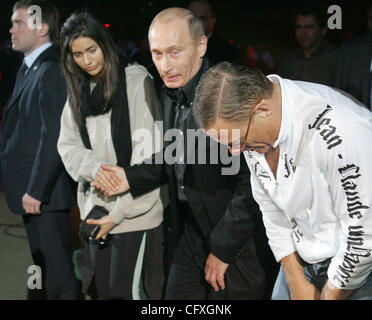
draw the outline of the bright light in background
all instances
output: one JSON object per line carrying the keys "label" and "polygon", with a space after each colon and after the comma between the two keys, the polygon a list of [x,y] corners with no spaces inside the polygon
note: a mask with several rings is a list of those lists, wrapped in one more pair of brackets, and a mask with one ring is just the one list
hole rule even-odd
{"label": "bright light in background", "polygon": [[105,28],[109,28],[110,26],[111,25],[107,23],[103,26],[105,26]]}

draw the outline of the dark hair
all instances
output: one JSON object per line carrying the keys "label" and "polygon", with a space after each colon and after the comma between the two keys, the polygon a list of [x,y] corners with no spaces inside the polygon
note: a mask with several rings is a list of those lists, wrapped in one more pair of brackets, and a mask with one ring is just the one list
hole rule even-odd
{"label": "dark hair", "polygon": [[219,118],[229,122],[240,123],[248,120],[252,110],[262,99],[272,97],[273,85],[260,70],[227,62],[221,62],[207,71],[202,77],[196,90],[195,101],[193,111],[195,119],[201,128],[205,129],[209,129]]}
{"label": "dark hair", "polygon": [[215,1],[211,0],[192,0],[190,1],[189,1],[186,7],[187,7],[193,2],[200,2],[205,4],[209,6],[213,15],[216,16],[216,5]]}
{"label": "dark hair", "polygon": [[311,1],[313,2],[306,2],[297,7],[294,13],[294,18],[296,19],[298,15],[306,16],[310,15],[315,17],[317,23],[320,28],[321,29],[325,28],[327,24],[327,17],[326,10],[325,6],[320,3]]}
{"label": "dark hair", "polygon": [[49,27],[49,31],[48,34],[51,42],[58,45],[59,39],[59,26],[60,22],[59,13],[56,7],[47,1],[45,0],[20,0],[15,3],[13,7],[13,12],[21,8],[28,8],[33,5],[40,7],[42,15],[42,23],[46,23]]}
{"label": "dark hair", "polygon": [[79,124],[81,113],[80,111],[83,103],[82,90],[84,80],[87,76],[86,72],[79,67],[74,61],[71,50],[71,45],[74,40],[80,37],[85,37],[93,39],[99,46],[103,52],[104,60],[104,71],[102,77],[104,84],[104,95],[105,105],[101,107],[105,109],[110,103],[116,92],[119,80],[119,71],[121,58],[128,62],[123,53],[120,53],[118,48],[108,31],[104,28],[103,23],[99,22],[94,16],[87,12],[75,12],[67,19],[62,28],[61,33],[61,48],[62,68],[67,82],[68,96],[69,102],[72,109],[75,121]]}

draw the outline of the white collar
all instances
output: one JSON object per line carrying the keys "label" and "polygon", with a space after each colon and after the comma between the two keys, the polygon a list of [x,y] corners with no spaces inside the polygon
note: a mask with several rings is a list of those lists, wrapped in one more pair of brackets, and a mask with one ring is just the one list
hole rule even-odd
{"label": "white collar", "polygon": [[273,148],[275,148],[279,145],[281,145],[281,150],[289,141],[289,137],[291,136],[292,128],[292,113],[293,108],[292,107],[291,100],[287,98],[286,85],[281,77],[277,75],[273,74],[266,77],[272,82],[279,82],[281,90],[281,96],[282,116],[280,129],[277,140],[273,143]]}
{"label": "white collar", "polygon": [[40,55],[43,52],[47,49],[52,46],[52,42],[48,42],[44,44],[35,49],[29,54],[26,57],[25,55],[24,61],[28,68],[30,68],[36,60]]}

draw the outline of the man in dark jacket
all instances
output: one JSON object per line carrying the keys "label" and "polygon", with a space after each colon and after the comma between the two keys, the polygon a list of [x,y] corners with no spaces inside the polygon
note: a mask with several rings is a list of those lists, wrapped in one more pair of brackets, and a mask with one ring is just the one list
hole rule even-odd
{"label": "man in dark jacket", "polygon": [[338,49],[327,42],[325,37],[328,29],[327,26],[326,11],[324,7],[318,3],[306,2],[296,9],[295,16],[295,34],[299,47],[286,55],[278,70],[278,74],[282,77],[294,80],[299,80],[318,83],[330,86],[334,86],[335,76],[335,72],[338,54]]}
{"label": "man in dark jacket", "polygon": [[372,109],[371,86],[372,88],[372,5],[369,6],[368,13],[368,26],[369,32],[354,39],[348,41],[343,44],[340,51],[336,73],[336,81],[335,86],[347,92],[363,103],[366,106],[370,109]]}
{"label": "man in dark jacket", "polygon": [[[74,299],[78,297],[76,281],[73,270],[71,237],[69,226],[69,211],[75,204],[74,186],[64,168],[57,151],[57,142],[60,125],[60,118],[66,98],[65,82],[60,70],[58,50],[54,47],[52,42],[56,41],[58,33],[58,11],[46,1],[39,0],[29,1],[18,1],[13,8],[11,35],[13,50],[22,52],[25,56],[21,67],[18,72],[14,90],[5,107],[3,117],[3,137],[0,156],[4,192],[10,209],[13,213],[22,215],[25,224],[34,263],[40,267],[43,284],[48,299]],[[43,19],[40,25],[32,27],[30,13],[28,9],[32,4],[40,7]]]}
{"label": "man in dark jacket", "polygon": [[[225,176],[222,169],[229,169],[233,163],[226,164],[222,156],[212,159],[213,150],[228,155],[227,150],[208,139],[206,144],[202,146],[203,132],[195,138],[190,138],[189,132],[198,129],[192,114],[192,109],[196,87],[202,75],[208,69],[209,63],[204,57],[208,40],[203,31],[201,23],[187,9],[171,8],[159,13],[154,19],[149,30],[149,41],[153,60],[165,85],[163,97],[165,141],[163,153],[154,155],[152,163],[147,163],[123,169],[118,167],[104,166],[99,170],[96,179],[92,184],[110,195],[110,184],[114,187],[115,182],[107,183],[105,177],[110,178],[110,172],[117,173],[121,182],[118,189],[111,188],[111,193],[123,192],[127,190],[135,197],[150,191],[166,180],[169,184],[171,196],[171,244],[177,244],[171,264],[165,296],[166,299],[261,299],[265,285],[264,273],[259,263],[253,241],[255,222],[258,218],[258,208],[250,194],[250,178],[249,171],[243,159],[235,158],[235,164],[241,165],[239,174]],[[177,243],[177,218],[184,221],[184,229],[181,237]],[[170,129],[174,129],[175,136],[169,137]],[[175,148],[175,156],[169,151]],[[164,164],[158,159],[164,159]]]}

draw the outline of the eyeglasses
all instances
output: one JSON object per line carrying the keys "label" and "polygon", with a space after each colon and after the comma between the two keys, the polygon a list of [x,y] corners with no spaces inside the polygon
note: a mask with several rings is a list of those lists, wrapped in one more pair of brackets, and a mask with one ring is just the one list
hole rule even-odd
{"label": "eyeglasses", "polygon": [[[253,117],[254,109],[252,108],[250,115],[250,116],[247,129],[243,142],[244,143],[240,145],[240,149],[239,153],[240,153],[246,150],[246,149],[253,150],[256,148],[254,147],[250,147],[246,145],[246,142],[248,135],[251,123],[252,117]],[[228,146],[228,150],[232,153],[235,148],[234,146]]]}

